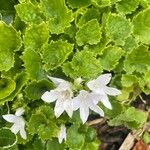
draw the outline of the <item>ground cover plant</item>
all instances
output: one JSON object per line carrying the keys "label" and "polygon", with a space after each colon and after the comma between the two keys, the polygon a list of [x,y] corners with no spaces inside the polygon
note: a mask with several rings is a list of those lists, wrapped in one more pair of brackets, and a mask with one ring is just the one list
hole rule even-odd
{"label": "ground cover plant", "polygon": [[[6,0],[1,0],[0,3],[0,101],[0,149],[19,150],[68,150],[97,150],[99,146],[103,144],[103,140],[98,139],[98,134],[92,126],[90,118],[96,117],[105,122],[110,127],[115,127],[122,126],[130,133],[136,135],[136,139],[145,142],[146,144],[150,143],[150,125],[149,121],[150,99],[150,48],[150,0],[46,0]],[[145,108],[136,107],[136,103],[140,99]],[[143,97],[147,97],[146,101]]]}

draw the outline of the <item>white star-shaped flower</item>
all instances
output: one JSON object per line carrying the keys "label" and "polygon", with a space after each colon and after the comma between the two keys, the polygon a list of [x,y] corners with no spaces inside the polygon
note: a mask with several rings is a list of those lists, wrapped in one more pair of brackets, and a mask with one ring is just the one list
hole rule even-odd
{"label": "white star-shaped flower", "polygon": [[71,84],[68,82],[62,79],[51,77],[48,78],[57,86],[54,90],[48,91],[47,91],[42,95],[41,99],[46,102],[49,103],[56,101],[55,108],[54,107],[54,112],[57,119],[65,110],[69,116],[72,117],[73,111],[73,100],[72,102],[73,93],[71,88]]}
{"label": "white star-shaped flower", "polygon": [[87,91],[83,90],[81,90],[78,96],[73,99],[73,106],[74,110],[77,110],[79,107],[80,111],[80,117],[83,123],[83,124],[87,121],[89,114],[89,109],[90,109],[102,116],[104,116],[104,113],[102,109],[97,105],[99,98],[98,96],[97,98],[97,95],[93,93],[88,93]]}
{"label": "white star-shaped flower", "polygon": [[18,108],[16,111],[15,115],[13,114],[2,115],[3,118],[7,121],[14,124],[13,125],[10,129],[14,134],[17,134],[19,131],[21,136],[24,140],[25,139],[27,138],[25,128],[25,121],[23,117],[22,116],[24,112],[24,109],[22,108]]}
{"label": "white star-shaped flower", "polygon": [[111,103],[110,103],[107,95],[110,95],[115,96],[121,94],[121,91],[115,88],[109,87],[107,85],[110,81],[112,76],[110,75],[112,74],[107,73],[109,74],[105,74],[101,75],[96,79],[92,80],[87,83],[88,88],[93,92],[99,96],[99,101],[101,101],[104,105],[106,107],[110,109],[112,109]]}
{"label": "white star-shaped flower", "polygon": [[66,141],[66,135],[67,137],[66,132],[66,128],[64,124],[62,124],[60,130],[58,134],[58,140],[60,144],[62,143],[63,139]]}

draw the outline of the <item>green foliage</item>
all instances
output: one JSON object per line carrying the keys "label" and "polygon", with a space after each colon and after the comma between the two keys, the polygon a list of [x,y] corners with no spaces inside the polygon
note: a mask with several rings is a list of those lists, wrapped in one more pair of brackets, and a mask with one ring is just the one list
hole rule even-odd
{"label": "green foliage", "polygon": [[131,129],[137,129],[141,127],[144,123],[146,123],[147,118],[147,114],[145,112],[139,111],[134,108],[130,107],[132,108],[129,108],[125,111],[119,115],[116,116],[116,117],[109,121],[109,125],[114,126],[122,125],[122,124]]}
{"label": "green foliage", "polygon": [[72,11],[68,9],[65,3],[65,0],[41,0],[41,4],[42,10],[44,13],[48,21],[49,28],[52,34],[53,33],[58,34],[64,32],[64,30],[66,27],[70,26],[70,22],[74,21],[73,20]]}
{"label": "green foliage", "polygon": [[145,143],[149,144],[150,142],[150,133],[149,132],[145,132],[143,136],[143,139]]}
{"label": "green foliage", "polygon": [[80,133],[79,133],[78,129],[78,125],[73,125],[68,129],[67,133],[68,137],[67,135],[67,145],[72,149],[77,150],[81,148],[82,148],[83,144],[84,146],[84,142],[85,138],[84,140],[84,135]]}
{"label": "green foliage", "polygon": [[150,64],[149,58],[150,60],[150,54],[148,50],[148,47],[146,46],[140,45],[142,46],[137,47],[139,48],[134,49],[130,52],[127,54],[124,64],[124,69],[129,75],[129,73],[133,73],[135,71],[140,73],[144,73],[147,69],[147,68]]}
{"label": "green foliage", "polygon": [[132,11],[136,10],[137,6],[138,7],[140,0],[131,0],[133,1],[129,0],[123,0],[119,1],[116,5],[116,9],[117,7],[118,12],[127,14],[132,13]]}
{"label": "green foliage", "polygon": [[108,47],[103,50],[103,55],[101,57],[101,61],[103,69],[106,70],[110,71],[114,69],[119,62],[120,58],[123,56],[124,52],[120,47],[115,47],[109,46],[111,47]]}
{"label": "green foliage", "polygon": [[124,17],[120,15],[114,14],[110,14],[108,19],[106,28],[106,32],[111,39],[118,45],[124,45],[124,40],[131,34],[132,30],[132,26],[130,22]]}
{"label": "green foliage", "polygon": [[42,67],[42,62],[41,57],[39,53],[29,48],[30,49],[26,49],[23,54],[22,58],[24,62],[24,66],[26,70],[27,73],[31,79],[37,80],[45,78],[45,73]]}
{"label": "green foliage", "polygon": [[38,25],[34,25],[30,27],[27,28],[24,36],[24,44],[26,48],[30,48],[36,50],[41,49],[42,45],[46,42],[48,41],[49,35],[49,31],[47,25],[48,24],[45,24],[44,22]]}
{"label": "green foliage", "polygon": [[21,45],[21,40],[20,33],[19,33],[11,26],[6,25],[3,21],[0,21],[0,71],[4,71],[2,70],[8,71],[12,66],[13,68],[14,62],[14,51],[20,50],[19,49]]}
{"label": "green foliage", "polygon": [[[12,1],[1,0],[0,5],[0,97],[1,114],[13,113],[19,107],[25,108],[25,113],[23,116],[26,122],[27,140],[23,140],[20,136],[17,137],[7,129],[3,129],[9,125],[0,118],[1,125],[0,134],[0,150],[5,146],[10,146],[17,142],[16,145],[5,149],[14,150],[22,149],[25,150],[39,150],[43,149],[52,150],[63,150],[67,149],[72,150],[97,150],[100,142],[96,139],[96,131],[92,128],[82,124],[80,117],[79,111],[74,112],[71,119],[64,112],[59,118],[55,118],[54,113],[54,103],[46,104],[41,99],[42,94],[55,88],[47,77],[47,75],[64,79],[72,83],[75,96],[79,93],[79,90],[87,89],[86,82],[98,77],[102,73],[107,73],[111,72],[113,76],[110,85],[121,90],[122,94],[115,98],[109,97],[112,106],[112,110],[105,108],[101,101],[98,105],[104,110],[106,119],[111,126],[123,125],[132,130],[143,128],[146,123],[148,113],[143,111],[138,110],[131,106],[131,102],[135,100],[142,94],[150,95],[150,53],[149,49],[150,45],[150,4],[149,0],[17,0],[10,0]],[[67,140],[59,144],[57,135],[60,130],[61,124],[65,124],[67,132]],[[73,81],[80,76],[84,81],[79,85],[74,85]],[[145,132],[143,138],[146,143],[149,143],[149,133]],[[1,134],[3,131],[7,133]]]}
{"label": "green foliage", "polygon": [[[80,52],[77,52],[75,56],[73,58],[71,62],[66,62],[68,63],[64,64],[63,69],[64,73],[69,76],[73,78],[81,77],[86,78],[93,78],[95,77],[102,72],[102,68],[100,60],[96,59],[93,53],[88,51],[84,51],[84,50]],[[91,72],[92,70],[92,74]]]}
{"label": "green foliage", "polygon": [[45,64],[45,69],[48,70],[52,70],[58,67],[63,63],[65,62],[65,61],[73,50],[73,45],[67,42],[60,40],[58,41],[51,41],[51,43],[49,44],[44,45],[43,50],[43,60]]}
{"label": "green foliage", "polygon": [[92,44],[90,45],[96,44],[100,41],[101,37],[101,32],[98,21],[96,19],[92,19],[92,20],[88,22],[79,28],[79,29],[76,35],[76,40],[78,45],[81,46],[85,44]]}
{"label": "green foliage", "polygon": [[150,8],[145,9],[144,11],[142,11],[135,16],[133,20],[134,30],[134,34],[137,35],[141,42],[145,44],[150,44],[150,18],[149,16],[150,12]]}
{"label": "green foliage", "polygon": [[1,128],[0,131],[0,148],[4,148],[2,149],[11,147],[17,142],[16,135],[10,131],[10,129],[6,128]]}

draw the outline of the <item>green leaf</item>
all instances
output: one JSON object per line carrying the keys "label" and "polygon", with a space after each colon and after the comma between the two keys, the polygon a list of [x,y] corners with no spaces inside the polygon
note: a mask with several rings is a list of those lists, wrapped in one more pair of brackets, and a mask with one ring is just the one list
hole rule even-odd
{"label": "green leaf", "polygon": [[38,130],[38,134],[42,140],[48,140],[54,138],[52,137],[57,137],[59,130],[59,129],[55,123],[51,121],[50,121],[46,124],[40,125]]}
{"label": "green leaf", "polygon": [[135,129],[139,128],[145,123],[146,123],[147,118],[147,114],[145,112],[134,109],[136,108],[131,107],[129,108],[123,113],[117,116],[111,120],[109,121],[109,125],[114,126],[123,125],[131,129]]}
{"label": "green leaf", "polygon": [[129,36],[125,41],[125,44],[123,45],[123,49],[127,51],[130,51],[138,47],[138,43],[137,38],[136,40],[133,36]]}
{"label": "green leaf", "polygon": [[37,24],[41,23],[43,19],[42,20],[42,16],[40,8],[38,5],[35,5],[30,2],[25,2],[27,3],[22,3],[15,6],[15,7],[17,14],[21,19],[23,21],[26,23],[33,23]]}
{"label": "green leaf", "polygon": [[118,45],[124,45],[124,42],[127,37],[129,37],[132,31],[132,27],[130,22],[124,17],[120,15],[114,14],[110,14],[106,25],[106,32],[107,34],[111,39],[113,41]]}
{"label": "green leaf", "polygon": [[39,53],[35,51],[34,51],[31,49],[26,49],[23,53],[23,54],[22,58],[24,62],[24,66],[27,73],[31,79],[40,80],[40,79],[44,79],[45,77],[45,73],[42,67],[43,67],[41,57]]}
{"label": "green leaf", "polygon": [[146,144],[150,144],[150,133],[149,132],[145,132],[143,136],[143,139]]}
{"label": "green leaf", "polygon": [[22,89],[28,80],[27,76],[24,72],[20,72],[22,73],[17,74],[15,78],[16,87],[14,91],[8,96],[5,98],[1,100],[0,101],[0,105],[7,101],[11,101],[17,96],[15,95],[19,95],[18,94]]}
{"label": "green leaf", "polygon": [[76,25],[80,27],[85,24],[89,21],[93,19],[97,19],[100,20],[100,14],[99,10],[93,7],[88,9],[87,9],[83,15],[82,15],[78,21],[77,23],[76,21]]}
{"label": "green leaf", "polygon": [[0,44],[1,42],[0,47],[0,71],[4,71],[2,70],[8,71],[12,66],[13,68],[14,62],[14,51],[17,51],[21,46],[21,40],[20,33],[19,33],[11,26],[6,25],[4,22],[0,21]]}
{"label": "green leaf", "polygon": [[133,85],[138,83],[138,78],[137,77],[133,75],[123,74],[121,80],[122,86],[125,87],[129,87],[133,86]]}
{"label": "green leaf", "polygon": [[67,0],[67,1],[72,8],[76,8],[89,6],[91,4],[91,0],[81,0],[83,1],[79,0]]}
{"label": "green leaf", "polygon": [[63,70],[66,75],[71,77],[72,78],[82,77],[88,79],[94,78],[102,72],[102,68],[100,60],[96,59],[94,54],[91,52],[83,50],[84,51],[79,52],[79,51],[75,54],[71,62],[68,62],[63,65]]}
{"label": "green leaf", "polygon": [[136,10],[138,7],[140,0],[123,0],[119,1],[116,5],[117,11],[120,13],[129,14]]}
{"label": "green leaf", "polygon": [[91,45],[99,43],[101,38],[101,31],[98,21],[95,19],[93,19],[91,20],[85,24],[80,28],[79,29],[76,35],[76,40],[78,45],[81,46],[85,44],[89,44]]}
{"label": "green leaf", "polygon": [[93,142],[88,142],[83,146],[82,150],[98,150],[100,143],[100,142],[101,141],[97,140]]}
{"label": "green leaf", "polygon": [[150,8],[148,8],[144,10],[139,13],[135,16],[133,20],[134,30],[134,34],[137,35],[141,42],[145,44],[150,44],[150,18],[149,16],[150,12]]}
{"label": "green leaf", "polygon": [[112,5],[111,4],[111,0],[92,0],[93,4],[94,5],[101,8],[104,7]]}
{"label": "green leaf", "polygon": [[6,98],[8,96],[14,91],[16,87],[16,83],[14,82],[15,81],[8,78],[3,78],[1,79],[0,80],[0,99]]}
{"label": "green leaf", "polygon": [[25,91],[27,97],[32,100],[36,100],[40,99],[43,93],[51,89],[52,87],[51,81],[50,83],[48,80],[41,80],[39,81],[33,81],[26,86]]}
{"label": "green leaf", "polygon": [[24,36],[24,42],[25,48],[30,48],[35,50],[40,49],[41,49],[41,48],[46,41],[47,43],[49,36],[49,31],[46,23],[42,22],[42,23],[38,25],[34,25],[27,28]]}
{"label": "green leaf", "polygon": [[49,28],[51,32],[52,33],[59,34],[63,32],[65,28],[70,26],[70,22],[74,21],[73,20],[73,18],[72,11],[68,9],[65,3],[65,0],[41,0],[41,6],[42,10],[46,17],[48,21]]}
{"label": "green leaf", "polygon": [[43,61],[45,64],[45,69],[48,70],[52,70],[60,66],[61,66],[61,64],[65,62],[65,61],[73,50],[73,44],[71,44],[65,41],[60,40],[58,41],[51,41],[51,43],[50,44],[46,44],[43,48]]}
{"label": "green leaf", "polygon": [[123,55],[124,53],[124,52],[120,47],[110,46],[106,48],[103,50],[103,55],[101,57],[101,61],[103,69],[106,70],[110,71],[114,69],[117,65],[119,62],[119,61]]}
{"label": "green leaf", "polygon": [[0,131],[0,148],[6,148],[11,147],[15,144],[16,144],[17,141],[16,136],[14,133],[12,133],[10,129],[6,128],[1,128]]}
{"label": "green leaf", "polygon": [[49,140],[47,143],[46,147],[47,149],[45,150],[65,150],[65,146],[64,143],[60,144],[58,143],[58,139],[52,139],[54,140]]}
{"label": "green leaf", "polygon": [[32,114],[32,115],[28,123],[28,130],[31,135],[39,133],[38,132],[39,127],[43,124],[46,124],[47,122],[47,120],[45,116],[43,115],[45,114],[40,113],[42,114],[38,113],[39,114]]}
{"label": "green leaf", "polygon": [[148,50],[148,47],[144,46],[140,45],[142,46],[137,47],[139,48],[134,49],[128,53],[124,62],[124,70],[129,74],[133,73],[135,71],[140,73],[144,73],[147,69],[147,68],[150,64],[150,54]]}
{"label": "green leaf", "polygon": [[67,138],[66,143],[69,147],[70,148],[74,150],[78,150],[82,148],[84,144],[84,139],[85,141],[84,136],[84,135],[78,132],[78,126],[75,124],[71,126],[67,131]]}

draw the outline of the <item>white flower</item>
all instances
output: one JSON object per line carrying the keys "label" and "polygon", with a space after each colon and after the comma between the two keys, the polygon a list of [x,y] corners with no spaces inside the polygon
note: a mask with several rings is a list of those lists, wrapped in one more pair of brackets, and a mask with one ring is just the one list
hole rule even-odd
{"label": "white flower", "polygon": [[49,103],[56,101],[55,108],[54,107],[55,116],[58,118],[65,110],[69,116],[72,117],[73,111],[73,100],[72,102],[73,93],[71,89],[71,84],[68,82],[62,79],[50,77],[48,78],[57,86],[56,89],[49,91],[46,92],[42,95],[41,99],[46,102]]}
{"label": "white flower", "polygon": [[77,110],[79,107],[80,111],[80,117],[83,123],[85,123],[87,121],[89,114],[89,109],[90,109],[102,116],[104,116],[104,113],[102,109],[97,105],[96,104],[98,103],[99,97],[97,97],[97,95],[93,93],[88,93],[87,91],[83,90],[81,90],[78,96],[73,99],[73,104],[74,110]]}
{"label": "white flower", "polygon": [[27,138],[25,128],[25,121],[23,117],[22,116],[24,112],[24,109],[22,108],[18,108],[16,111],[15,115],[13,114],[9,114],[1,116],[7,121],[14,124],[13,125],[10,129],[14,134],[17,134],[20,130],[20,134],[23,139],[26,139]]}
{"label": "white flower", "polygon": [[110,109],[112,109],[111,104],[109,101],[108,96],[106,95],[110,95],[115,96],[121,94],[120,90],[116,89],[117,88],[108,87],[107,85],[110,81],[112,76],[110,75],[112,74],[102,74],[104,75],[100,75],[97,79],[92,80],[87,83],[88,88],[93,92],[99,96],[99,101],[101,101],[104,105],[106,107]]}
{"label": "white flower", "polygon": [[66,141],[66,128],[64,124],[63,125],[62,123],[61,128],[58,134],[58,139],[59,143],[62,143],[63,139]]}

